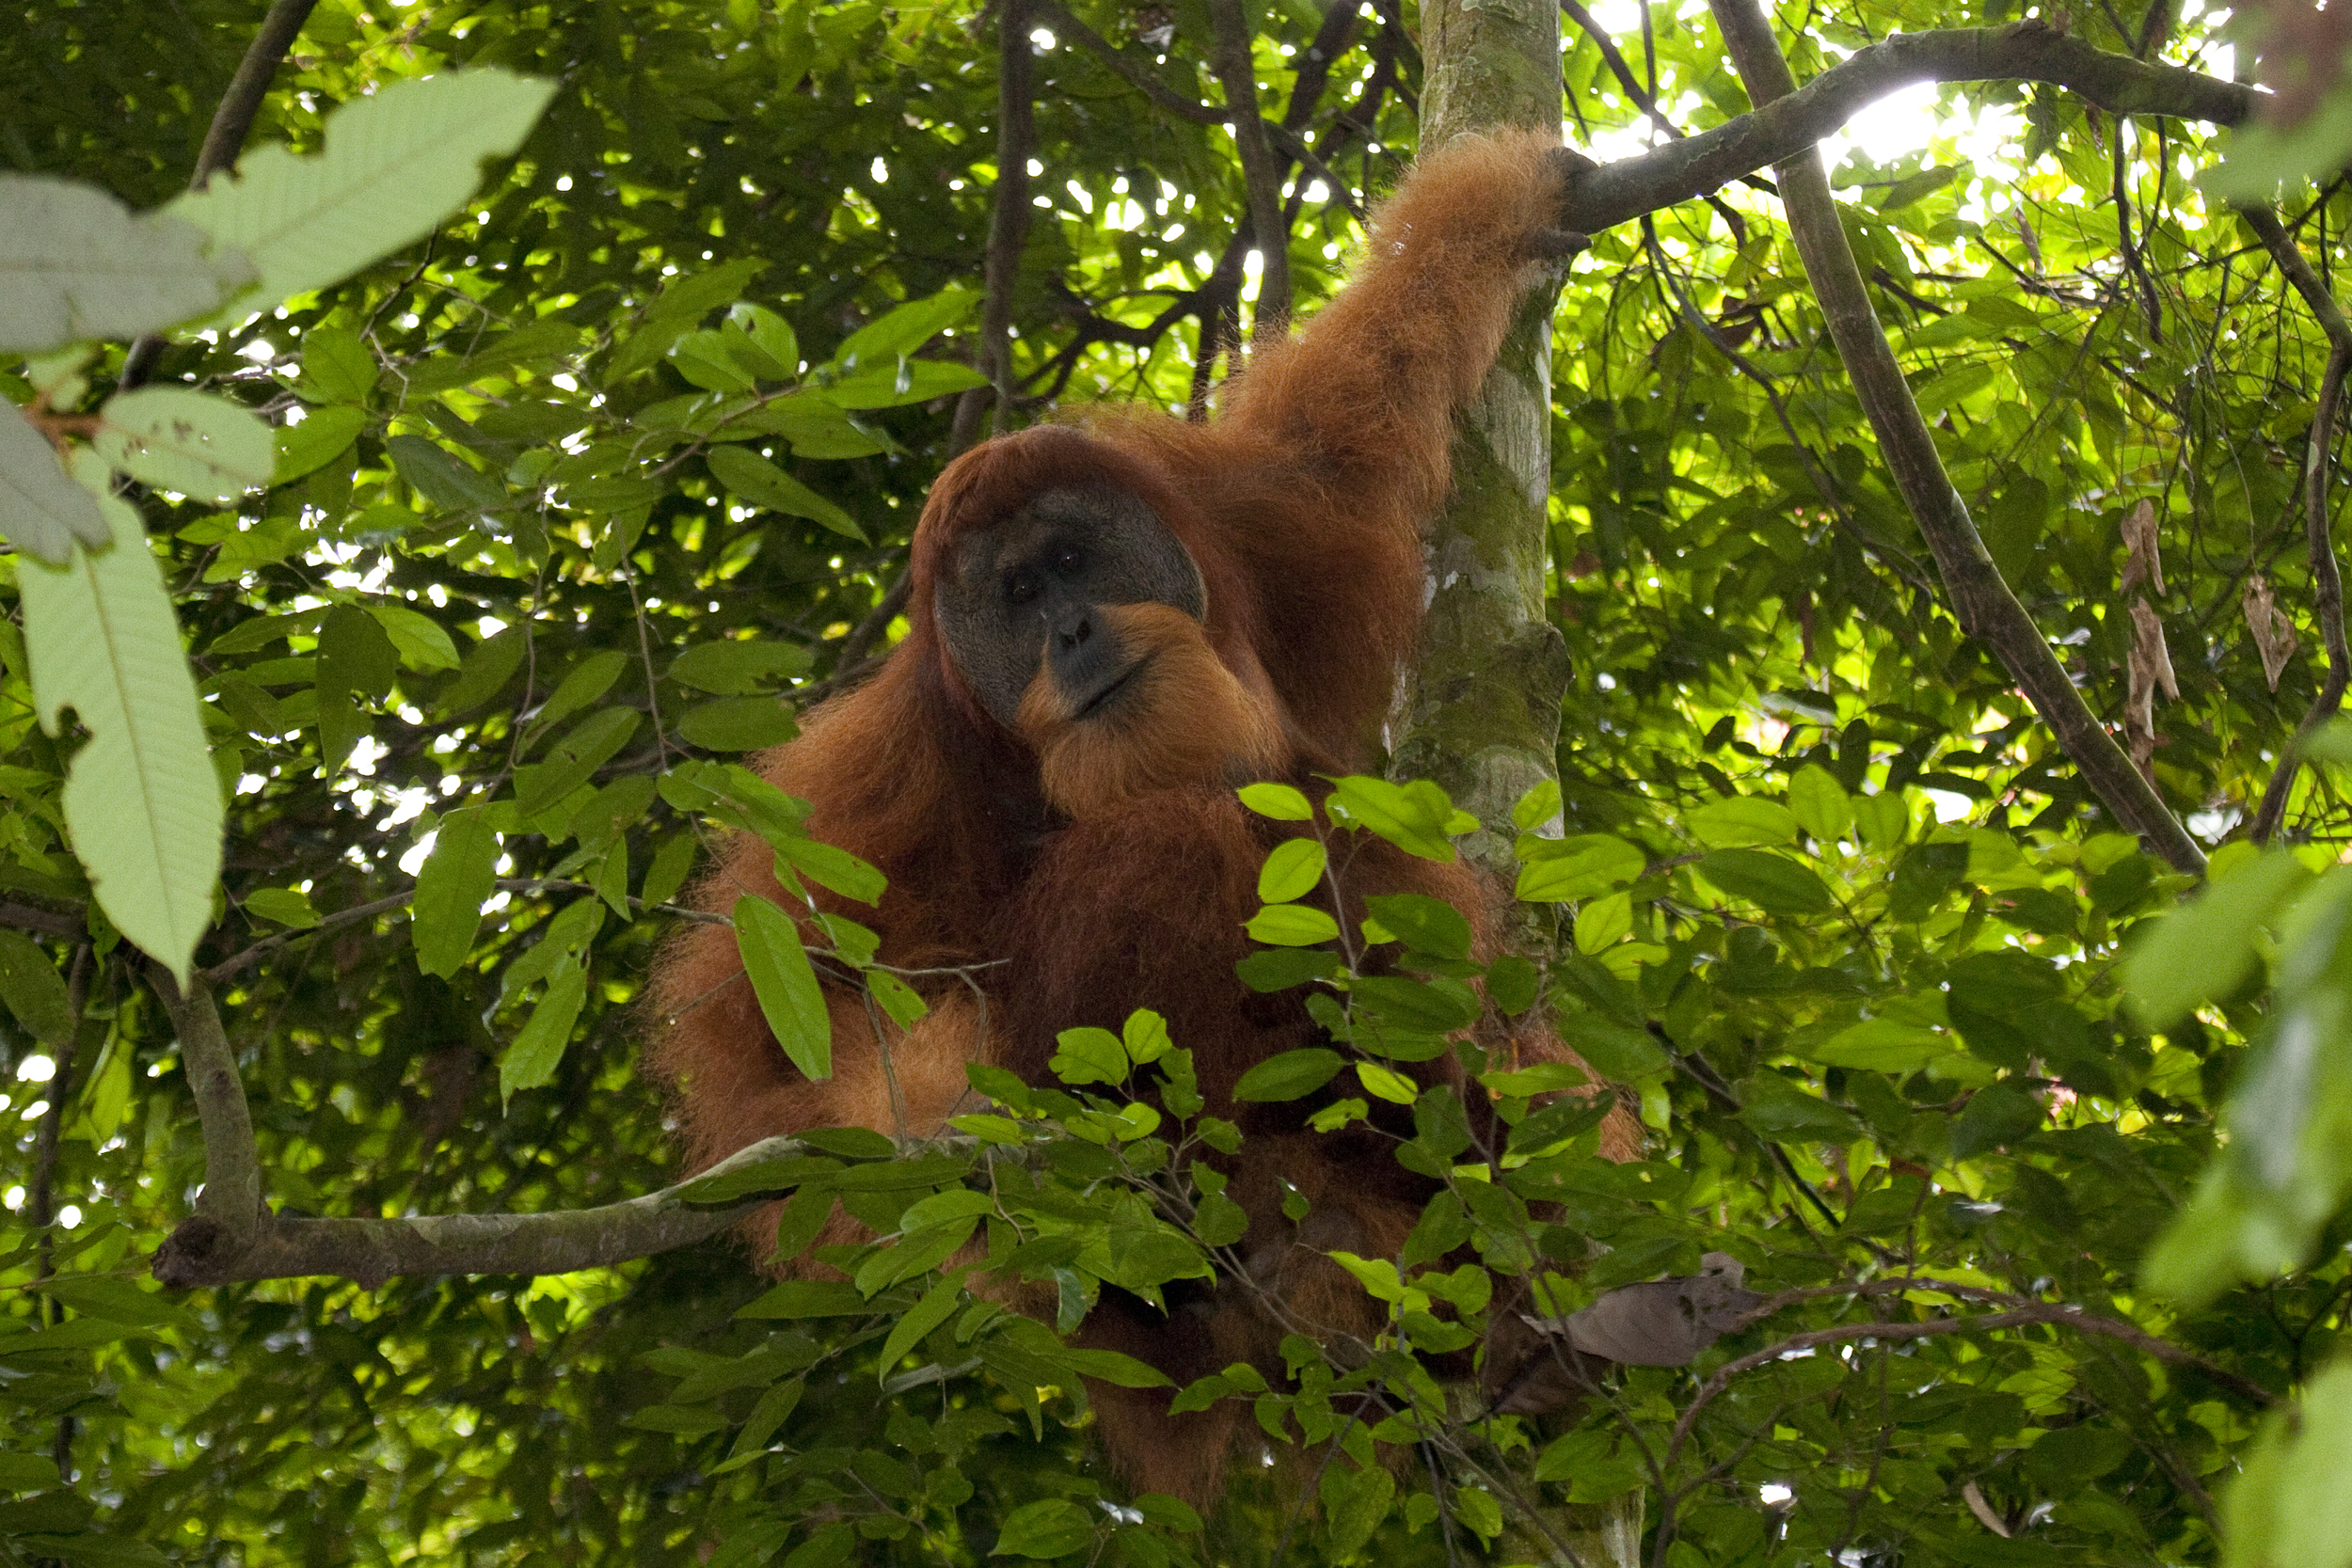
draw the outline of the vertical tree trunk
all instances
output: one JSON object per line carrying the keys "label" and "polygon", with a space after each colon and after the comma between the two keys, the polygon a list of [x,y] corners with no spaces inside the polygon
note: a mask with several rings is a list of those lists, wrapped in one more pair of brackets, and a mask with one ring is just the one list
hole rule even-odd
{"label": "vertical tree trunk", "polygon": [[[1454,451],[1455,491],[1426,532],[1431,597],[1421,653],[1400,693],[1393,764],[1400,776],[1434,778],[1486,826],[1465,846],[1472,859],[1506,877],[1511,869],[1511,807],[1529,787],[1555,776],[1560,707],[1568,673],[1564,643],[1545,613],[1550,452],[1550,324],[1559,288],[1554,276],[1532,291],[1478,399],[1457,423]],[[1420,145],[1426,152],[1462,135],[1518,125],[1558,130],[1562,122],[1559,15],[1553,0],[1425,0],[1422,16],[1425,66]],[[1504,1544],[1507,1555],[1585,1568],[1637,1568],[1643,1500],[1638,1493],[1605,1507],[1559,1509]]]}
{"label": "vertical tree trunk", "polygon": [[[1472,859],[1499,871],[1509,866],[1509,808],[1529,787],[1554,776],[1559,708],[1567,675],[1563,643],[1544,613],[1550,424],[1549,325],[1558,282],[1549,279],[1531,292],[1478,400],[1458,423],[1454,452],[1455,493],[1426,532],[1432,594],[1420,657],[1401,690],[1393,749],[1398,775],[1433,778],[1488,827],[1467,845]],[[1457,136],[1512,125],[1557,129],[1561,121],[1558,12],[1549,0],[1429,0],[1422,12],[1425,62],[1421,146],[1431,150]]]}

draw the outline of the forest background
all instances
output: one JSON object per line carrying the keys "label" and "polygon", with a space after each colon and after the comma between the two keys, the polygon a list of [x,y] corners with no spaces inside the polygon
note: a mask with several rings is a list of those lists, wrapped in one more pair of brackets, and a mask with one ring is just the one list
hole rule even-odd
{"label": "forest background", "polygon": [[[761,831],[810,878],[859,883],[736,765],[896,640],[907,533],[939,465],[971,440],[1101,399],[1198,409],[1253,333],[1314,308],[1417,142],[1432,25],[1410,6],[965,4],[183,2],[18,5],[0,41],[0,169],[83,183],[0,183],[0,1562],[368,1562],[1578,1560],[1700,1563],[2352,1563],[2352,1370],[2343,1362],[2352,1103],[2340,703],[2352,670],[2331,538],[2339,399],[2352,340],[2329,285],[2348,214],[2335,13],[1981,4],[1789,7],[1772,35],[1740,4],[1560,5],[1566,132],[1605,166],[1549,338],[1550,469],[1537,639],[1464,638],[1488,686],[1560,721],[1556,783],[1494,801],[1464,847],[1517,879],[1528,955],[1488,990],[1545,1007],[1650,1130],[1649,1162],[1599,1166],[1587,1125],[1497,1082],[1514,1136],[1473,1174],[1440,1107],[1400,1153],[1451,1174],[1420,1256],[1359,1271],[1397,1325],[1370,1361],[1300,1346],[1291,1386],[1213,1379],[1190,1397],[1250,1400],[1272,1448],[1334,1440],[1214,1519],[1125,1490],[1087,1457],[1083,1360],[937,1270],[980,1220],[1057,1243],[1067,1300],[1182,1277],[1219,1246],[1213,1204],[1170,1201],[1172,1130],[1123,1110],[1120,1083],[1170,1058],[1145,1021],[1071,1047],[1065,1082],[920,1155],[846,1138],[619,1212],[675,1177],[629,1006],[706,837]],[[1548,1274],[1562,1307],[1702,1261],[1735,1257],[1760,1303],[1690,1367],[1624,1369],[1577,1421],[1492,1417],[1416,1379],[1406,1356],[1474,1330],[1495,1274]],[[789,1187],[857,1194],[887,1238],[852,1284],[769,1289],[715,1233],[734,1202]],[[1371,781],[1360,823],[1439,854],[1463,819]],[[996,1161],[1040,1172],[1030,1206],[958,1197]],[[1410,1083],[1351,1049],[1363,1094],[1412,1097]],[[1783,50],[1804,91],[1750,120]],[[1826,134],[1827,191],[1784,163]],[[263,196],[313,218],[291,245]],[[850,927],[817,960],[866,967]],[[789,934],[768,986],[789,1013]]]}

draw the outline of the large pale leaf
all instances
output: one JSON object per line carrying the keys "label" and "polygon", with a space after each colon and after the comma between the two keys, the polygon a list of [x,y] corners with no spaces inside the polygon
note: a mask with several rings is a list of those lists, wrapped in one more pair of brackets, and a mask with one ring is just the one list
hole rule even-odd
{"label": "large pale leaf", "polygon": [[133,508],[111,497],[101,503],[112,529],[114,547],[94,557],[78,550],[64,568],[26,563],[19,574],[31,678],[38,716],[51,734],[61,733],[63,713],[70,708],[91,736],[74,756],[62,798],[72,846],[87,872],[101,908],[122,934],[184,980],[196,944],[208,926],[221,859],[223,804],[203,733],[199,701],[161,573]]}
{"label": "large pale leaf", "polygon": [[485,69],[395,83],[341,106],[326,119],[324,151],[303,158],[278,145],[246,153],[234,174],[215,175],[206,189],[181,197],[167,210],[245,252],[259,269],[261,289],[245,303],[262,309],[294,294],[324,287],[427,235],[464,202],[478,185],[482,160],[512,152],[521,144],[554,89],[552,83]]}
{"label": "large pale leaf", "polygon": [[0,175],[0,352],[36,354],[89,339],[127,338],[206,314],[224,303],[255,275],[250,264],[234,249],[218,245],[199,227],[167,215],[135,216],[111,195],[94,187],[48,176]]}
{"label": "large pale leaf", "polygon": [[111,398],[101,412],[101,428],[92,440],[94,449],[112,466],[152,486],[223,504],[270,483],[277,459],[271,430],[246,407],[228,400],[181,388],[151,387]]}
{"label": "large pale leaf", "polygon": [[49,441],[17,410],[0,416],[0,535],[28,554],[54,566],[66,563],[75,539],[99,549],[110,542],[111,534],[94,495],[69,478]]}

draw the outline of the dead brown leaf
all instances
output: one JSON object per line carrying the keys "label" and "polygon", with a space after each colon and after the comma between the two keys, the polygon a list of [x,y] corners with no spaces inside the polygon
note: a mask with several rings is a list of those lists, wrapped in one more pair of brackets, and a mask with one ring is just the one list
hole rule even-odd
{"label": "dead brown leaf", "polygon": [[2165,592],[2154,510],[2150,500],[2142,499],[2123,519],[2121,531],[2127,549],[2127,559],[2122,575],[2121,593],[2128,596],[2136,587],[2150,585],[2160,597]]}
{"label": "dead brown leaf", "polygon": [[2260,654],[2268,689],[2275,693],[2283,669],[2298,643],[2288,618],[2275,605],[2270,586],[2263,576],[2257,573],[2249,579],[2242,595],[2242,611]]}

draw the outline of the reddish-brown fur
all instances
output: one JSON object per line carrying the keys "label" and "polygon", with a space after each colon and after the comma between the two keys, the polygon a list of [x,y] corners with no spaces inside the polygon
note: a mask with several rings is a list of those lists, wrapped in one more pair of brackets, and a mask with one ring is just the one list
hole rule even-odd
{"label": "reddish-brown fur", "polygon": [[[1457,142],[1428,159],[1377,215],[1355,278],[1295,341],[1261,353],[1206,425],[1132,410],[992,441],[952,463],[932,490],[914,540],[908,635],[874,680],[812,713],[800,738],[762,759],[767,778],[814,803],[808,832],[875,863],[890,879],[879,911],[847,910],[881,933],[882,961],[906,969],[986,962],[987,1036],[961,981],[932,993],[933,1015],[884,1050],[868,1009],[846,990],[834,1003],[835,1078],[802,1080],[766,1029],[725,927],[692,925],[672,941],[653,978],[653,1070],[675,1085],[689,1159],[698,1167],[774,1132],[848,1122],[921,1137],[957,1112],[964,1059],[980,1057],[1041,1080],[1057,1031],[1154,1007],[1194,1056],[1213,1111],[1240,1119],[1248,1137],[1232,1185],[1253,1223],[1239,1250],[1287,1317],[1332,1335],[1371,1336],[1378,1322],[1363,1293],[1323,1253],[1393,1253],[1429,1192],[1374,1133],[1308,1134],[1295,1106],[1235,1106],[1232,1085],[1255,1061],[1321,1037],[1295,992],[1262,997],[1236,980],[1259,864],[1286,829],[1243,811],[1232,784],[1360,768],[1418,625],[1423,577],[1418,530],[1448,486],[1451,415],[1485,377],[1557,198],[1556,148],[1534,134]],[[950,546],[1044,489],[1108,481],[1147,502],[1194,558],[1207,592],[1202,623],[1161,606],[1115,607],[1120,629],[1160,658],[1113,726],[1071,724],[1047,682],[1030,691],[1016,733],[987,716],[948,655],[934,612]],[[1269,1365],[1279,1329],[1254,1289],[1229,1283],[1210,1301],[1168,1318],[1106,1303],[1087,1323],[1087,1341],[1140,1354],[1181,1381],[1241,1358]],[[1104,1444],[1138,1485],[1207,1499],[1238,1434],[1227,1413],[1168,1418],[1165,1394],[1097,1390]],[[1425,892],[1464,910],[1488,947],[1487,890],[1462,867],[1434,865],[1366,838],[1345,869],[1348,895]],[[766,845],[746,835],[725,846],[697,897],[717,910],[746,891],[783,900]],[[1573,1059],[1548,1032],[1487,1021],[1481,1043],[1528,1059]],[[1280,1216],[1278,1175],[1315,1206],[1302,1228]],[[1631,1153],[1636,1132],[1620,1112],[1608,1128],[1613,1158]],[[1441,1061],[1426,1076],[1459,1083],[1459,1069]]]}

